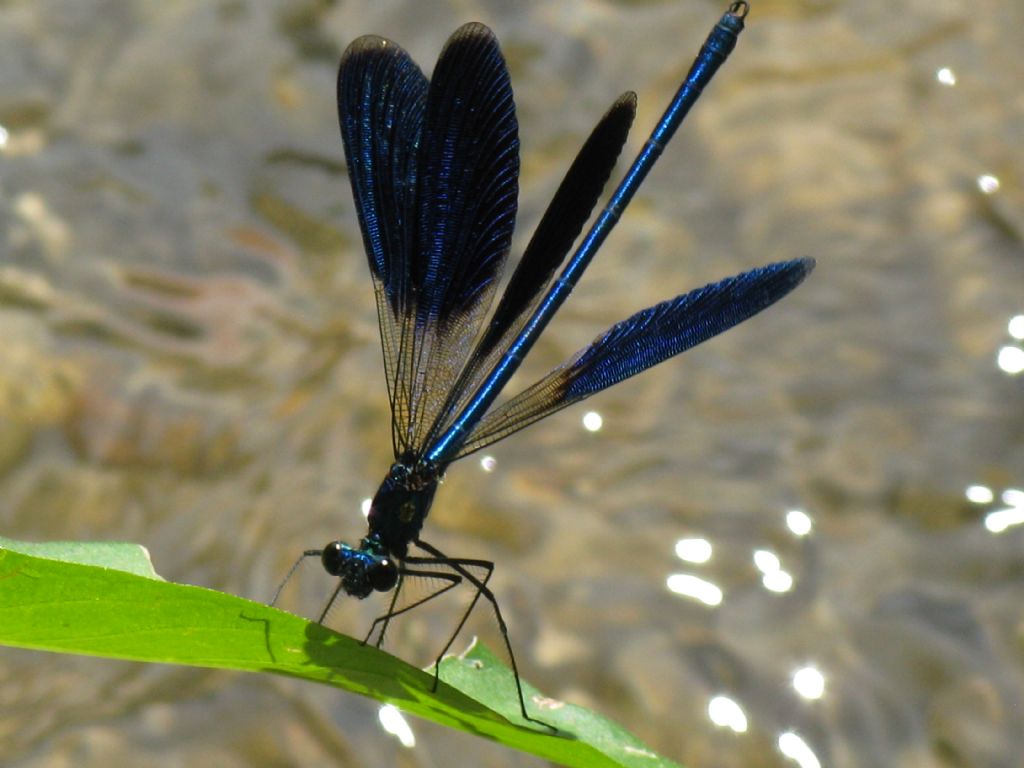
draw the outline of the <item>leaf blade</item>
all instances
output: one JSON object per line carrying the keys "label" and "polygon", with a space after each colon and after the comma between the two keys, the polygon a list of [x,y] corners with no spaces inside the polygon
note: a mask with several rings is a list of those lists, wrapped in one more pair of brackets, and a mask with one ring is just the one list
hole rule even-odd
{"label": "leaf blade", "polygon": [[[486,696],[458,689],[467,681],[455,674],[450,685],[451,665],[446,662],[438,692],[431,692],[434,677],[386,653],[323,626],[266,605],[205,588],[177,584],[108,567],[27,555],[9,546],[34,547],[4,539],[0,548],[0,645],[118,659],[275,674],[323,683],[394,705],[408,713],[519,749],[567,766],[673,765],[666,761],[620,762],[594,745],[601,740],[578,733],[561,738],[520,726],[503,716],[509,701],[518,709],[513,693],[501,685]],[[66,547],[63,559],[88,553],[91,545],[49,545],[51,555]]]}

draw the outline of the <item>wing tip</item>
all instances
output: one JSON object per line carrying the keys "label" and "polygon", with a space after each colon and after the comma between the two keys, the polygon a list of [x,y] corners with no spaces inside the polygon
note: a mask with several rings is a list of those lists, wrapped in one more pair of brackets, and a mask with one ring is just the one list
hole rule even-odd
{"label": "wing tip", "polygon": [[786,282],[790,285],[790,290],[800,284],[815,269],[817,261],[811,257],[800,257],[795,259],[769,264],[762,268],[776,275],[783,275],[787,278]]}
{"label": "wing tip", "polygon": [[339,62],[337,79],[339,91],[345,78],[352,80],[357,80],[365,76],[370,70],[383,66],[390,66],[384,62],[391,62],[408,56],[400,46],[387,38],[372,34],[359,36],[349,44],[343,52]]}
{"label": "wing tip", "polygon": [[628,109],[635,113],[638,101],[638,97],[635,91],[630,90],[621,94],[616,100],[609,111],[620,109]]}
{"label": "wing tip", "polygon": [[352,41],[346,48],[342,56],[342,61],[361,54],[370,53],[378,53],[390,49],[395,49],[399,46],[386,38],[373,34],[367,34],[359,37]]}
{"label": "wing tip", "polygon": [[453,32],[449,40],[469,38],[481,38],[491,40],[497,39],[492,29],[481,22],[473,21],[464,23]]}

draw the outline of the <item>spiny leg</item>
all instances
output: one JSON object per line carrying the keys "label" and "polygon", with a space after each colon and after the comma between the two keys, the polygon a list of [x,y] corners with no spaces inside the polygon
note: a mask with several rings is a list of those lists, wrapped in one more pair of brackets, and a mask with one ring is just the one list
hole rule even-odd
{"label": "spiny leg", "polygon": [[[438,661],[447,653],[457,636],[461,631],[482,593],[487,593],[489,601],[494,605],[499,627],[508,645],[507,628],[497,606],[496,600],[486,585],[493,573],[494,567],[493,562],[480,559],[452,558],[445,555],[431,545],[418,540],[415,544],[433,556],[429,558],[423,558],[424,562],[439,563],[450,567],[476,587],[476,593],[463,615],[454,632],[438,656]],[[468,567],[478,567],[486,571],[486,575],[481,579],[467,570]]]}
{"label": "spiny leg", "polygon": [[[462,582],[462,577],[454,574],[438,573],[430,571],[417,571],[403,567],[387,613],[374,620],[363,643],[368,643],[376,628],[379,624],[384,623],[375,645],[379,648],[383,641],[384,634],[391,619],[401,615],[449,591]],[[405,577],[414,577],[440,579],[449,583],[408,605],[396,610],[395,606],[398,598],[398,592],[401,588]],[[435,563],[434,558],[406,558],[403,563],[422,564]]]}
{"label": "spiny leg", "polygon": [[[441,659],[448,651],[461,631],[481,595],[491,604],[508,653],[523,718],[527,721],[542,725],[554,732],[558,730],[553,726],[528,714],[517,665],[506,625],[496,598],[487,584],[494,571],[494,562],[478,559],[450,558],[434,547],[418,539],[414,544],[432,556],[431,562],[443,564],[451,568],[477,588],[476,593],[455,630],[435,661],[435,674],[434,691],[439,683],[439,669]],[[478,566],[487,572],[482,580],[467,569]]]}
{"label": "spiny leg", "polygon": [[322,557],[322,550],[307,550],[302,553],[289,570],[277,589],[272,599],[269,604],[271,607],[275,606],[280,596],[283,589],[292,577],[301,564],[309,557]]}
{"label": "spiny leg", "polygon": [[375,629],[379,623],[383,622],[379,637],[375,645],[378,649],[381,648],[386,630],[393,615],[396,603],[404,582],[404,571],[399,571],[398,580],[392,594],[388,609],[385,615],[377,618],[373,621],[362,643],[364,645],[368,644],[372,636]]}
{"label": "spiny leg", "polygon": [[317,621],[318,624],[322,624],[326,618],[329,611],[335,602],[345,583],[339,580],[338,585],[332,593]]}

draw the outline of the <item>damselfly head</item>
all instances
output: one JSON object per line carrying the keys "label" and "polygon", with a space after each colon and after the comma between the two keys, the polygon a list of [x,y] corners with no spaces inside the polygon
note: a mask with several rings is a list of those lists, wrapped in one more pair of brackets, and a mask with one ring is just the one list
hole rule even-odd
{"label": "damselfly head", "polygon": [[394,588],[398,580],[399,570],[397,563],[381,551],[378,541],[363,538],[358,549],[339,541],[330,542],[321,552],[321,561],[324,568],[331,575],[340,577],[342,581],[342,588],[348,595],[362,599],[368,596],[374,591],[387,592]]}

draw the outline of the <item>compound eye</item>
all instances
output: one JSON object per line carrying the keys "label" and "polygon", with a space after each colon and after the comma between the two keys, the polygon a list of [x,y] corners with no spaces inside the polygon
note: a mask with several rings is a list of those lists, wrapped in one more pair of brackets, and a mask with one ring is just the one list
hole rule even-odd
{"label": "compound eye", "polygon": [[343,552],[346,548],[341,541],[334,541],[325,546],[321,553],[321,561],[324,568],[331,576],[339,576],[341,572],[344,559]]}
{"label": "compound eye", "polygon": [[386,559],[381,559],[371,568],[369,576],[373,589],[377,591],[386,592],[394,588],[397,582],[399,573],[398,566],[392,560]]}

